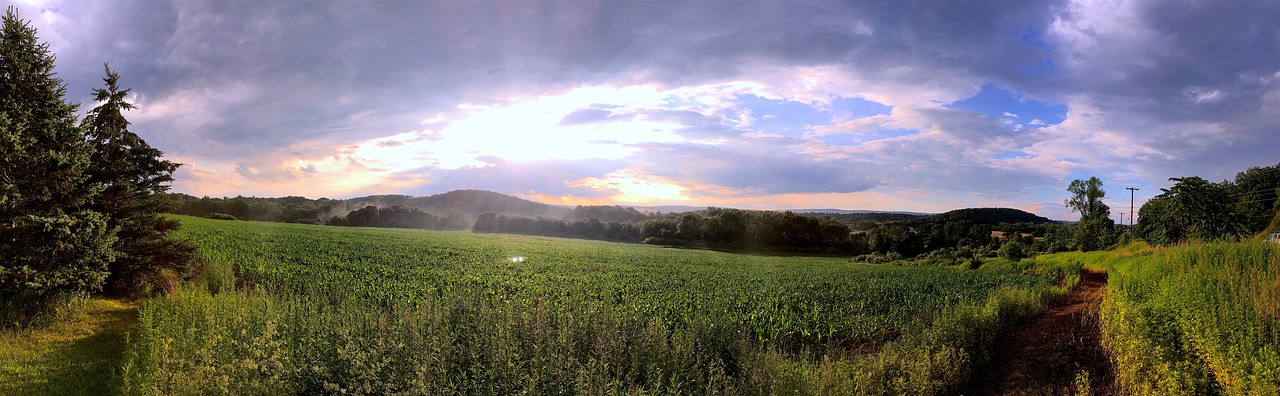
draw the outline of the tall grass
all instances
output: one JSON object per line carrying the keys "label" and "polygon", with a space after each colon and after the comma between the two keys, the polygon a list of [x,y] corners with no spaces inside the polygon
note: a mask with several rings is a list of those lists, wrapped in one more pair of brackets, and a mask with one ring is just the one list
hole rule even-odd
{"label": "tall grass", "polygon": [[1203,394],[1280,395],[1280,315],[1280,245],[1255,241],[1239,243],[1215,242],[1159,250],[1135,245],[1116,252],[1096,254],[1092,259],[1109,270],[1109,289],[1101,309],[1104,345],[1112,352],[1120,385],[1136,394],[1154,395]]}

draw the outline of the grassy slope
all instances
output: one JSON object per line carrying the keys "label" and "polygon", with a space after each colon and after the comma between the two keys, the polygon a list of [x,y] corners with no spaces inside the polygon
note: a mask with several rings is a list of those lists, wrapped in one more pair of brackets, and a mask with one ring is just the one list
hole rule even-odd
{"label": "grassy slope", "polygon": [[85,302],[84,311],[78,317],[55,324],[43,329],[0,332],[0,395],[92,395],[115,394],[120,382],[118,368],[126,343],[126,335],[135,327],[138,304],[119,300],[95,298]]}
{"label": "grassy slope", "polygon": [[1280,245],[1257,241],[1196,243],[1170,248],[1154,248],[1138,242],[1113,251],[1085,253],[1068,253],[1038,257],[1039,262],[1078,261],[1086,263],[1087,268],[1106,270],[1109,274],[1108,294],[1101,307],[1103,342],[1113,355],[1118,381],[1128,393],[1144,395],[1239,394],[1278,394],[1280,386]]}

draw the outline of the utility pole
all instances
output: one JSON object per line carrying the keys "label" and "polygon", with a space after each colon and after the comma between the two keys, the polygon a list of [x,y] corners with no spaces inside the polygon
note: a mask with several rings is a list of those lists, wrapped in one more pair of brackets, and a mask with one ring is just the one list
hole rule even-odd
{"label": "utility pole", "polygon": [[1129,222],[1130,230],[1130,234],[1132,234],[1132,229],[1134,214],[1134,192],[1140,189],[1139,188],[1133,187],[1126,187],[1131,193],[1131,211],[1129,212],[1130,216],[1130,224]]}

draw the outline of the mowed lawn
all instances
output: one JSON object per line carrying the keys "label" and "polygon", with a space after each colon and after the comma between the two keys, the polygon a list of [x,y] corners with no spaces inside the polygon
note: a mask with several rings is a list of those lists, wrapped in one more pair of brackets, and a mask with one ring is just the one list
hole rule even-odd
{"label": "mowed lawn", "polygon": [[141,303],[126,300],[95,298],[85,302],[82,312],[65,321],[38,330],[9,330],[0,332],[0,395],[101,395],[118,393],[120,381],[120,361],[126,345],[127,334],[136,326],[138,309]]}

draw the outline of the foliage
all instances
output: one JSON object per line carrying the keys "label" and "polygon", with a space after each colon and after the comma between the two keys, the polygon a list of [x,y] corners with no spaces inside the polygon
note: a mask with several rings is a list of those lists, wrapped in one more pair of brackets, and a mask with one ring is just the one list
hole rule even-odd
{"label": "foliage", "polygon": [[1010,208],[965,208],[916,219],[918,222],[943,223],[961,221],[970,221],[976,224],[997,225],[1004,223],[1048,224],[1055,221],[1022,210]]}
{"label": "foliage", "polygon": [[1114,240],[1114,221],[1110,220],[1110,208],[1102,201],[1106,194],[1101,180],[1096,177],[1091,177],[1087,180],[1073,180],[1068,187],[1071,197],[1064,201],[1065,205],[1073,211],[1081,214],[1081,218],[1076,227],[1074,247],[1078,250],[1085,251],[1091,251],[1109,247]]}
{"label": "foliage", "polygon": [[229,214],[222,213],[218,213],[214,212],[204,216],[205,218],[217,220],[229,220],[234,221],[239,219],[234,216]]}
{"label": "foliage", "polygon": [[1136,231],[1142,239],[1153,244],[1166,246],[1183,241],[1187,238],[1186,231],[1181,225],[1180,215],[1172,210],[1172,197],[1162,195],[1151,198],[1140,208],[1139,213],[1140,218],[1136,227]]}
{"label": "foliage", "polygon": [[1234,199],[1235,213],[1239,216],[1241,229],[1246,233],[1257,233],[1280,232],[1280,229],[1267,228],[1280,212],[1280,164],[1268,167],[1252,167],[1237,174],[1233,183],[1229,183],[1230,194]]}
{"label": "foliage", "polygon": [[632,208],[624,208],[617,206],[579,206],[568,208],[544,204],[488,191],[474,190],[458,190],[426,197],[416,197],[400,195],[379,195],[339,200],[324,198],[315,199],[293,196],[279,198],[235,197],[216,198],[198,197],[177,193],[166,195],[175,204],[171,213],[203,217],[213,213],[227,213],[245,220],[318,224],[328,222],[332,217],[345,216],[369,206],[382,207],[398,206],[422,210],[426,213],[445,218],[450,222],[466,222],[461,228],[470,227],[472,220],[487,212],[514,217],[544,217],[549,219],[575,221],[596,218],[606,222],[638,222],[651,217]]}
{"label": "foliage", "polygon": [[65,84],[54,76],[54,56],[48,50],[48,44],[39,43],[34,27],[19,19],[13,7],[6,11],[0,33],[0,257],[5,257],[0,263],[0,326],[36,324],[54,319],[50,315],[79,296],[99,290],[108,274],[107,266],[115,256],[111,248],[115,238],[105,215],[91,210],[89,205],[103,187],[87,182],[92,149],[86,142],[81,129],[76,126],[76,105],[65,102]]}
{"label": "foliage", "polygon": [[1066,206],[1075,212],[1079,212],[1082,218],[1091,218],[1110,217],[1109,207],[1101,200],[1106,196],[1105,192],[1102,188],[1103,183],[1096,177],[1091,177],[1087,180],[1073,180],[1068,187],[1068,191],[1072,194],[1070,198],[1065,201]]}
{"label": "foliage", "polygon": [[1163,244],[1177,243],[1187,239],[1210,240],[1242,235],[1247,225],[1240,223],[1241,217],[1235,214],[1230,192],[1231,188],[1228,183],[1212,183],[1198,177],[1170,178],[1176,184],[1148,202],[1140,212],[1143,216],[1140,222],[1143,236],[1154,243]]}
{"label": "foliage", "polygon": [[197,241],[205,255],[235,263],[241,276],[259,285],[258,291],[228,291],[214,296],[197,287],[151,303],[142,312],[138,336],[126,356],[125,383],[129,394],[204,392],[256,393],[683,393],[771,394],[776,393],[882,394],[887,393],[946,393],[961,390],[974,366],[987,360],[997,330],[1067,290],[1054,284],[1063,274],[1032,276],[1019,272],[858,265],[833,258],[758,256],[594,242],[448,232],[324,227],[267,223],[223,222],[190,218],[182,232]]}
{"label": "foliage", "polygon": [[119,238],[113,247],[118,255],[110,265],[107,286],[112,292],[123,294],[144,294],[162,288],[165,278],[161,273],[167,269],[179,276],[189,276],[193,268],[195,249],[190,243],[170,238],[167,233],[180,227],[178,222],[161,216],[168,202],[157,195],[168,191],[173,172],[181,165],[161,158],[162,152],[150,146],[139,136],[128,129],[129,123],[122,112],[136,108],[125,99],[131,90],[118,88],[119,75],[105,66],[104,88],[94,89],[95,99],[101,104],[88,112],[81,124],[93,150],[90,157],[89,182],[103,186],[103,190],[90,207],[108,216],[108,227],[116,231]]}
{"label": "foliage", "polygon": [[1141,244],[1131,244],[1116,251],[1052,256],[1041,256],[1038,260],[1066,258],[1085,261],[1106,269],[1109,274],[1107,298],[1103,301],[1101,314],[1104,345],[1112,352],[1119,382],[1129,392],[1142,395],[1193,394],[1280,394],[1280,310],[1280,245],[1258,241],[1243,243],[1219,242],[1187,245],[1168,249],[1152,249]]}
{"label": "foliage", "polygon": [[1013,262],[1017,262],[1027,257],[1026,248],[1017,233],[1014,236],[1007,239],[997,251],[998,256],[1005,259]]}
{"label": "foliage", "polygon": [[1236,175],[1235,181],[1211,182],[1199,177],[1170,178],[1175,184],[1143,205],[1136,231],[1141,237],[1151,243],[1162,245],[1178,244],[1190,240],[1211,240],[1235,238],[1252,234],[1264,235],[1280,230],[1280,174],[1280,164],[1270,167],[1252,167]]}
{"label": "foliage", "polygon": [[293,196],[278,198],[256,198],[239,196],[231,198],[201,198],[179,193],[169,193],[164,196],[171,202],[170,213],[202,217],[208,217],[214,214],[221,214],[244,220],[263,221],[290,222],[301,220],[317,221],[329,218],[336,202],[325,198],[315,200]]}
{"label": "foliage", "polygon": [[855,230],[866,230],[880,223],[904,221],[920,218],[926,216],[921,214],[899,213],[866,212],[846,213],[810,212],[796,212],[799,214],[805,216],[821,218],[830,218]]}
{"label": "foliage", "polygon": [[347,216],[330,218],[329,225],[361,227],[401,228],[435,229],[444,230],[460,230],[468,228],[471,222],[467,218],[456,213],[452,216],[436,216],[416,208],[395,205],[387,207],[366,206],[365,208],[351,212]]}
{"label": "foliage", "polygon": [[580,238],[679,246],[699,246],[756,251],[793,252],[850,253],[852,245],[849,229],[835,220],[801,215],[789,212],[758,211],[718,208],[709,208],[701,211],[670,214],[659,216],[637,223],[603,222],[595,218],[575,221],[556,220],[540,217],[535,219],[505,216],[490,212],[480,216],[472,228],[474,232],[520,234]]}

